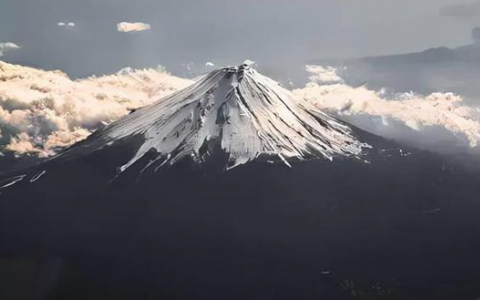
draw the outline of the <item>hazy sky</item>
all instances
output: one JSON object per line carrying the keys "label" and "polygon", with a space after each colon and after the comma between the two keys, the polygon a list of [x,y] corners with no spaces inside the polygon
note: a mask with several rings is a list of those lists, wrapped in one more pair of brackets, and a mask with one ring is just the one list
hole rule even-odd
{"label": "hazy sky", "polygon": [[[74,77],[112,72],[126,66],[141,67],[162,64],[175,73],[182,72],[181,64],[192,61],[200,66],[209,60],[218,64],[235,64],[249,58],[265,65],[279,66],[280,62],[296,63],[315,58],[347,57],[410,52],[438,46],[455,46],[470,43],[470,32],[473,27],[480,26],[480,2],[463,4],[457,0],[168,0],[0,0],[0,42],[14,42],[23,48],[6,53],[1,59],[49,69],[54,68],[62,69]],[[142,22],[150,25],[150,30],[126,33],[116,31],[119,22]],[[66,24],[72,22],[76,26],[58,26],[59,22]]]}

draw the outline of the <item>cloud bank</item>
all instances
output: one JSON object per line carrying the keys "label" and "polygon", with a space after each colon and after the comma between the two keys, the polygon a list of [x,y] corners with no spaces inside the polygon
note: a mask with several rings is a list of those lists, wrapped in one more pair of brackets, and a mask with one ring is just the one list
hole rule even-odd
{"label": "cloud bank", "polygon": [[438,145],[476,147],[480,142],[480,113],[478,109],[464,105],[462,97],[451,93],[436,93],[426,96],[417,95],[413,93],[391,95],[387,95],[382,91],[372,91],[365,86],[357,87],[352,87],[345,84],[332,73],[334,69],[308,65],[307,70],[312,74],[310,83],[304,88],[295,90],[295,94],[308,100],[320,109],[330,112],[342,119],[363,129],[388,138],[439,151]]}
{"label": "cloud bank", "polygon": [[7,43],[0,43],[0,57],[4,55],[2,54],[7,51],[17,50],[21,48],[21,47],[14,43],[10,42],[5,42]]}
{"label": "cloud bank", "polygon": [[151,29],[151,26],[149,24],[137,22],[137,23],[122,22],[117,24],[117,30],[120,32],[128,33],[129,32],[139,32],[149,30]]}
{"label": "cloud bank", "polygon": [[95,130],[137,108],[149,104],[192,83],[188,80],[180,79],[162,71],[152,69],[140,70],[125,69],[116,74],[102,77],[95,77],[74,81],[60,71],[44,71],[6,63],[0,61],[0,151],[5,150],[21,154],[35,154],[41,156],[48,156],[56,153],[58,149],[72,144],[85,138]]}
{"label": "cloud bank", "polygon": [[[163,68],[140,70],[126,68],[113,75],[89,78],[73,81],[60,71],[45,71],[0,62],[0,151],[12,151],[18,154],[33,154],[41,156],[53,155],[60,149],[83,139],[96,130],[137,108],[147,105],[192,83],[192,81],[171,76]],[[319,108],[372,133],[385,137],[436,151],[449,150],[444,146],[465,148],[478,146],[480,139],[480,110],[465,105],[461,96],[450,93],[436,93],[426,96],[418,95],[413,93],[388,95],[383,91],[374,91],[365,86],[357,87],[348,86],[332,67],[308,66],[311,81],[304,88],[293,91],[297,96],[305,98]]]}

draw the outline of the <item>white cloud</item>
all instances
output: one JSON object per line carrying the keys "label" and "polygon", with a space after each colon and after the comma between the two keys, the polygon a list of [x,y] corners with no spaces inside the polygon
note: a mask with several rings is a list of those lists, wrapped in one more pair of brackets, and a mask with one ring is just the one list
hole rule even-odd
{"label": "white cloud", "polygon": [[145,23],[140,23],[138,22],[136,23],[122,22],[117,24],[117,30],[120,32],[139,32],[148,30],[152,29],[150,25]]}
{"label": "white cloud", "polygon": [[[412,93],[387,96],[381,91],[373,91],[364,86],[355,88],[347,85],[342,82],[327,84],[322,83],[324,78],[332,78],[332,68],[315,68],[309,67],[313,80],[305,88],[294,90],[295,94],[308,100],[321,109],[334,114],[340,118],[363,129],[388,138],[409,142],[416,145],[427,147],[446,142],[453,144],[463,141],[465,145],[473,147],[478,146],[480,139],[480,111],[463,103],[463,97],[450,93],[436,93],[426,96],[417,95]],[[320,77],[320,82],[314,81]]]}
{"label": "white cloud", "polygon": [[309,78],[309,80],[315,82],[323,84],[342,83],[344,82],[342,78],[337,74],[337,69],[332,67],[327,67],[312,65],[307,65],[306,68],[307,72],[311,74]]}
{"label": "white cloud", "polygon": [[7,43],[0,43],[0,57],[2,56],[4,52],[8,51],[17,50],[21,48],[21,47],[14,43],[10,42],[5,42]]}
{"label": "white cloud", "polygon": [[73,22],[61,22],[57,23],[57,26],[67,28],[72,28],[76,26],[77,25]]}
{"label": "white cloud", "polygon": [[0,131],[3,136],[3,143],[0,147],[20,154],[29,153],[45,156],[55,154],[59,147],[68,146],[88,136],[91,132],[120,117],[127,114],[133,109],[147,105],[163,97],[189,85],[191,81],[172,76],[167,73],[151,69],[141,70],[132,70],[108,76],[96,77],[73,81],[60,71],[44,71],[6,63],[0,61]]}
{"label": "white cloud", "polygon": [[11,50],[20,49],[20,46],[16,45],[17,44],[10,42],[6,42],[8,43],[0,43],[0,48],[4,50]]}

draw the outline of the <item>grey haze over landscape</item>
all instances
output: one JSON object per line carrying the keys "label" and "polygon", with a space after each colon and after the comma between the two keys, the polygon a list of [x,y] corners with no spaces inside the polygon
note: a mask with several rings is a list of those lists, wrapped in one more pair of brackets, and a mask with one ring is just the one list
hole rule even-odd
{"label": "grey haze over landscape", "polygon": [[[297,0],[256,1],[210,0],[197,1],[111,0],[0,0],[0,42],[12,42],[22,47],[17,51],[10,51],[1,58],[6,61],[48,69],[61,69],[74,78],[111,73],[125,67],[147,67],[161,64],[178,76],[188,72],[186,65],[200,69],[207,61],[220,65],[235,65],[247,58],[259,62],[259,66],[266,74],[285,76],[284,66],[302,68],[304,61],[315,59],[360,57],[415,52],[440,46],[455,47],[471,43],[470,34],[472,28],[480,25],[479,1],[463,4],[456,0],[409,0],[395,1],[373,0]],[[149,30],[125,32],[119,32],[116,25],[122,22],[143,23]]]}

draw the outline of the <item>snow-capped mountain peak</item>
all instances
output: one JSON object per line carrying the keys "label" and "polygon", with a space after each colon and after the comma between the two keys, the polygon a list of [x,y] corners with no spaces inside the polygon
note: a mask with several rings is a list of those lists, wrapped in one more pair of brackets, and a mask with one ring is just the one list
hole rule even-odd
{"label": "snow-capped mountain peak", "polygon": [[302,160],[308,158],[331,158],[337,155],[346,156],[356,156],[360,154],[364,145],[355,138],[348,127],[335,119],[323,113],[302,99],[298,99],[289,91],[276,82],[260,74],[252,68],[250,64],[245,63],[238,67],[221,68],[212,72],[196,83],[149,106],[137,110],[95,133],[91,137],[60,154],[58,158],[69,158],[74,156],[87,154],[110,146],[118,141],[140,136],[142,141],[137,147],[136,154],[119,169],[121,173],[139,160],[147,153],[155,152],[156,158],[151,160],[145,168],[152,167],[157,168],[166,164],[173,164],[188,156],[196,162],[203,162],[207,160],[214,149],[221,149],[228,157],[228,169],[261,157],[275,157],[288,164],[291,159]]}

